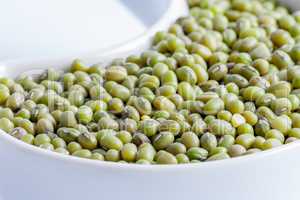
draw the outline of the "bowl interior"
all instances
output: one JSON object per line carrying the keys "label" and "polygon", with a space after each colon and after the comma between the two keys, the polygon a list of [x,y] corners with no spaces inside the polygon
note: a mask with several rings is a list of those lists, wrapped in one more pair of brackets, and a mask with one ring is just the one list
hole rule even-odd
{"label": "bowl interior", "polygon": [[279,3],[290,8],[291,10],[295,11],[300,9],[300,1],[298,0],[278,0]]}
{"label": "bowl interior", "polygon": [[59,56],[60,57],[67,55],[80,55],[99,50],[111,48],[116,45],[137,37],[145,32],[159,20],[168,9],[172,0],[155,0],[149,1],[127,0],[114,0],[108,1],[90,0],[82,1],[60,0],[47,0],[43,1],[29,0],[25,1],[13,0],[2,2],[0,9],[0,19],[1,29],[0,46],[5,47],[0,49],[0,60],[14,60],[44,57],[50,58]]}

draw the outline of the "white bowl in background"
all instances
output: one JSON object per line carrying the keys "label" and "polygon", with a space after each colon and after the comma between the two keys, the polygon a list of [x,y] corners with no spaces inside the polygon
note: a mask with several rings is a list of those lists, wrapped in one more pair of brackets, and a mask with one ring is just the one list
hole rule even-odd
{"label": "white bowl in background", "polygon": [[[9,135],[0,131],[0,200],[65,200],[98,199],[119,200],[123,199],[140,200],[194,200],[198,199],[215,200],[299,200],[300,194],[299,186],[300,174],[300,141],[268,151],[252,155],[227,160],[210,162],[199,164],[168,166],[155,166],[133,165],[94,161],[56,154],[24,143],[15,139]],[[0,74],[9,76],[13,76],[27,70],[42,66],[46,68],[50,66],[64,67],[70,63],[70,57],[58,60],[40,61],[30,61],[22,62],[18,61],[4,62],[0,68]],[[127,48],[120,47],[120,51],[111,52],[107,54],[95,54],[86,61],[92,62],[116,56],[125,55]],[[149,43],[149,38],[145,37],[139,40],[145,44]],[[132,47],[140,42],[128,45]],[[172,0],[174,4],[180,0]]]}
{"label": "white bowl in background", "polygon": [[54,59],[70,57],[81,57],[85,55],[101,56],[108,55],[111,53],[134,52],[139,49],[148,47],[149,38],[163,27],[167,27],[176,20],[179,16],[186,15],[188,12],[183,0],[153,0],[149,1],[131,0],[87,0],[83,1],[65,0],[43,0],[45,1],[31,0],[22,1],[16,0],[0,0],[1,4],[0,9],[0,21],[1,27],[0,48],[0,61],[21,61],[41,59]]}
{"label": "white bowl in background", "polygon": [[290,8],[294,10],[296,10],[300,9],[300,5],[299,0],[277,0],[278,2],[284,5],[289,7]]}

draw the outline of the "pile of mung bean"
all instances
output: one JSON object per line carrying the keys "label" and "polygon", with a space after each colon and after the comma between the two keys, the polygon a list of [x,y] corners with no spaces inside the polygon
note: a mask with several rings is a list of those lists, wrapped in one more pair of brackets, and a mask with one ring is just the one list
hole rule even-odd
{"label": "pile of mung bean", "polygon": [[123,59],[115,59],[104,68],[101,64],[88,66],[78,59],[74,61],[68,72],[61,72],[50,68],[38,77],[21,75],[14,80],[7,78],[0,78],[0,128],[14,137],[35,146],[62,154],[103,161],[144,164],[180,164],[219,160],[251,154],[277,147],[300,139],[300,64],[300,35],[300,12],[289,13],[287,8],[276,5],[273,1],[263,0],[189,0],[190,15],[179,19],[165,32],[159,32],[154,36],[152,48],[139,55],[133,55]]}

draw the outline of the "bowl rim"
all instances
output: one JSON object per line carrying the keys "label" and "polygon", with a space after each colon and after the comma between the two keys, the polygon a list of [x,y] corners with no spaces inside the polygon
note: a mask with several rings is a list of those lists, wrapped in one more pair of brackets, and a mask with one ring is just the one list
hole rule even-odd
{"label": "bowl rim", "polygon": [[275,154],[283,153],[296,148],[300,148],[300,140],[288,144],[284,144],[278,147],[268,150],[256,153],[228,159],[223,160],[219,160],[199,163],[179,164],[175,165],[145,165],[130,163],[120,163],[116,162],[100,161],[82,158],[77,157],[69,155],[66,155],[40,148],[22,141],[1,130],[0,131],[0,139],[13,147],[16,147],[24,153],[28,153],[33,154],[36,156],[41,156],[46,159],[49,158],[58,161],[66,163],[73,163],[79,165],[93,167],[99,167],[108,169],[119,170],[124,170],[149,172],[168,171],[172,170],[177,171],[184,171],[188,169],[198,169],[198,170],[210,168],[222,167],[236,165],[243,163],[257,161],[264,158],[272,156]]}

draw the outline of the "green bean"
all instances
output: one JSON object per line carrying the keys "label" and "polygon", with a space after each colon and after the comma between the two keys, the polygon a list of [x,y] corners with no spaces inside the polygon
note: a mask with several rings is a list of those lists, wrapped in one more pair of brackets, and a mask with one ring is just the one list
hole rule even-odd
{"label": "green bean", "polygon": [[156,161],[157,161],[157,164],[177,164],[177,160],[175,156],[165,151],[160,151]]}
{"label": "green bean", "polygon": [[36,128],[36,132],[39,133],[53,132],[54,131],[54,127],[51,121],[50,121],[46,119],[42,119],[38,120],[38,121],[35,128]]}
{"label": "green bean", "polygon": [[198,137],[195,133],[191,132],[186,132],[182,134],[181,138],[181,142],[185,145],[187,149],[189,149],[193,147],[199,147],[200,143],[200,141]]}
{"label": "green bean", "polygon": [[226,65],[224,64],[220,64],[218,63],[210,67],[208,71],[209,75],[210,78],[214,80],[219,81],[223,79],[226,75],[228,73],[228,69]]}
{"label": "green bean", "polygon": [[9,88],[5,85],[4,84],[0,84],[0,103],[1,105],[5,103],[8,98],[9,98],[10,94]]}
{"label": "green bean", "polygon": [[106,149],[110,149],[121,150],[123,146],[123,144],[121,140],[117,137],[112,135],[104,135],[101,139],[101,141],[100,142],[102,147]]}
{"label": "green bean", "polygon": [[78,141],[83,148],[91,150],[95,149],[97,146],[97,140],[95,135],[91,134],[86,132],[86,133],[81,134],[78,138]]}
{"label": "green bean", "polygon": [[119,128],[119,124],[113,119],[111,119],[110,115],[106,113],[107,114],[103,114],[102,118],[101,116],[98,122],[99,129],[109,129],[118,130]]}
{"label": "green bean", "polygon": [[58,135],[62,138],[68,143],[74,141],[76,141],[79,136],[80,136],[80,132],[74,128],[67,128],[63,127],[65,128],[59,128],[57,131]]}
{"label": "green bean", "polygon": [[171,144],[174,142],[174,138],[175,139],[173,134],[169,132],[161,132],[161,133],[155,136],[153,140],[153,145],[156,150],[161,150],[165,149]]}
{"label": "green bean", "polygon": [[215,115],[220,111],[224,109],[224,103],[222,99],[218,98],[214,98],[214,99],[209,100],[204,106],[202,109],[202,110],[205,115]]}
{"label": "green bean", "polygon": [[219,153],[215,154],[211,156],[207,159],[207,161],[211,161],[222,160],[230,158],[230,156],[226,153]]}
{"label": "green bean", "polygon": [[178,164],[185,164],[189,163],[189,159],[187,155],[183,154],[177,154],[176,157]]}
{"label": "green bean", "polygon": [[177,69],[176,72],[177,76],[180,81],[184,81],[190,83],[192,85],[196,84],[197,80],[197,77],[195,73],[192,68],[185,66],[182,67]]}
{"label": "green bean", "polygon": [[31,144],[32,145],[34,141],[34,136],[31,134],[27,134],[21,137],[21,141],[26,142],[24,143]]}
{"label": "green bean", "polygon": [[171,101],[167,98],[163,96],[159,96],[154,99],[153,104],[154,108],[156,108],[158,110],[164,110],[170,112],[174,111],[176,108],[172,101]]}
{"label": "green bean", "polygon": [[167,151],[170,153],[171,153],[176,156],[176,155],[181,154],[185,154],[186,152],[186,147],[185,145],[181,143],[176,142],[174,143],[173,143],[169,145],[168,146],[166,150]]}
{"label": "green bean", "polygon": [[217,136],[222,136],[227,134],[231,135],[235,135],[235,130],[232,125],[228,122],[223,120],[217,119],[216,119],[212,121],[213,122],[209,124],[209,128],[210,132],[216,135]]}
{"label": "green bean", "polygon": [[144,74],[139,77],[139,88],[144,87],[146,87],[153,90],[154,89],[158,88],[160,84],[160,80],[155,76],[147,75],[148,74]]}
{"label": "green bean", "polygon": [[146,160],[150,162],[152,162],[156,153],[156,151],[152,145],[148,143],[143,143],[145,144],[140,145],[138,149],[137,156],[137,160]]}
{"label": "green bean", "polygon": [[275,51],[272,55],[272,56],[271,60],[272,64],[276,65],[279,69],[282,69],[287,68],[293,65],[294,64],[293,61],[287,53],[281,50],[279,50]]}
{"label": "green bean", "polygon": [[6,102],[6,106],[12,110],[14,111],[20,108],[23,103],[24,103],[25,99],[24,95],[20,93],[16,93],[12,94],[13,95],[7,97]]}
{"label": "green bean", "polygon": [[208,132],[206,133],[201,136],[201,141],[200,139],[201,146],[210,152],[211,151],[215,148],[217,147],[217,140],[216,136]]}
{"label": "green bean", "polygon": [[255,136],[253,136],[253,134],[246,133],[246,134],[239,135],[236,139],[236,144],[237,144],[241,145],[247,149],[249,149],[253,144],[255,140]]}
{"label": "green bean", "polygon": [[62,113],[61,112],[60,119],[60,126],[63,127],[69,127],[71,128],[76,126],[77,125],[77,121],[73,112],[71,111],[66,111]]}
{"label": "green bean", "polygon": [[128,162],[134,162],[136,160],[137,154],[138,149],[137,148],[135,144],[129,143],[127,144],[125,144],[121,150],[121,155],[122,159]]}
{"label": "green bean", "polygon": [[40,134],[35,137],[33,143],[34,141],[34,145],[39,146],[43,144],[50,143],[51,141],[51,140],[47,134]]}
{"label": "green bean", "polygon": [[271,120],[270,124],[272,128],[279,130],[281,132],[286,135],[289,129],[290,131],[292,124],[292,123],[291,119],[289,117],[285,115],[280,115],[282,116],[276,117],[275,118]]}
{"label": "green bean", "polygon": [[106,68],[105,75],[106,80],[110,81],[114,81],[118,82],[122,81],[126,78],[127,74],[127,73],[126,69],[120,66],[112,66],[107,69]]}
{"label": "green bean", "polygon": [[198,135],[199,135],[203,134],[206,129],[207,129],[207,124],[201,119],[197,119],[199,120],[194,120],[191,128],[191,131]]}
{"label": "green bean", "polygon": [[245,124],[240,124],[242,125],[238,126],[237,130],[237,134],[241,135],[244,134],[250,134],[254,135],[254,130],[252,126],[253,125],[251,125],[247,123],[243,123]]}
{"label": "green bean", "polygon": [[149,138],[144,134],[139,132],[137,132],[133,135],[132,142],[133,143],[138,146],[140,146],[145,143],[149,143],[151,142]]}
{"label": "green bean", "polygon": [[134,105],[137,110],[142,115],[147,115],[151,114],[152,110],[152,107],[149,101],[146,99],[142,97],[138,97],[134,102]]}
{"label": "green bean", "polygon": [[130,132],[125,131],[121,131],[116,134],[116,135],[122,142],[124,144],[130,143],[132,140],[132,136]]}
{"label": "green bean", "polygon": [[202,148],[198,147],[194,147],[190,148],[187,152],[187,156],[188,156],[190,160],[206,160],[208,156],[208,151]]}
{"label": "green bean", "polygon": [[173,120],[165,120],[161,122],[159,126],[159,131],[162,132],[166,131],[171,133],[175,136],[177,136],[179,133],[181,128],[179,123]]}
{"label": "green bean", "polygon": [[236,157],[241,156],[246,152],[246,148],[244,146],[237,144],[236,144],[232,145],[232,146],[228,148],[228,154],[232,157]]}

